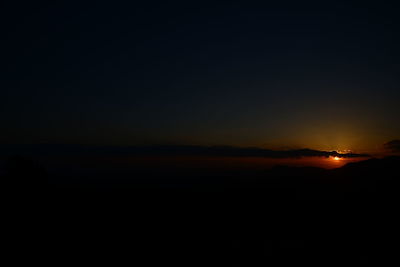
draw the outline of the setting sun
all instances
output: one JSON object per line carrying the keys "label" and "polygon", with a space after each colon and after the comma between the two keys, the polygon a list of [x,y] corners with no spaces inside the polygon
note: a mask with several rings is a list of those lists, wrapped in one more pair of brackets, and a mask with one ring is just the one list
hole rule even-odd
{"label": "setting sun", "polygon": [[340,159],[340,157],[336,156],[332,158],[334,159],[332,160],[339,161]]}

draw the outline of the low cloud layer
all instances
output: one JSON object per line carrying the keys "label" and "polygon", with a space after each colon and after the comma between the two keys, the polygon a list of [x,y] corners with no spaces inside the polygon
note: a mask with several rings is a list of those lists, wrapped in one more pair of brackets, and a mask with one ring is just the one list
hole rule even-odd
{"label": "low cloud layer", "polygon": [[400,153],[400,140],[393,140],[385,144],[384,145],[385,149],[391,151],[389,152]]}

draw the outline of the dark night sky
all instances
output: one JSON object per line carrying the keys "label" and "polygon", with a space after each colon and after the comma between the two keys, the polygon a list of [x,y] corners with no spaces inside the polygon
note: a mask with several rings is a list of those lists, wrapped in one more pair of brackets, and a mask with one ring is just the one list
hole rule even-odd
{"label": "dark night sky", "polygon": [[179,3],[167,1],[136,3],[132,1],[122,4],[113,1],[88,3],[68,1],[56,1],[49,3],[14,1],[1,7],[3,31],[1,49],[2,72],[0,102],[2,130],[0,143],[44,143],[119,144],[176,144],[225,145],[277,147],[308,147],[318,149],[341,149],[368,150],[400,136],[400,87],[400,19],[398,6],[389,2],[347,1],[281,1],[279,5],[242,3],[211,3],[187,1]]}

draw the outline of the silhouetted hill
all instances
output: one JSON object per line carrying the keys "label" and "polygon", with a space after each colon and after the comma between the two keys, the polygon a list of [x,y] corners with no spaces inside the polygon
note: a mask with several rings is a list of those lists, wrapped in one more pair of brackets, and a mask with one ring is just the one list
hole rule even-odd
{"label": "silhouetted hill", "polygon": [[[252,266],[307,263],[320,266],[345,264],[375,263],[388,263],[398,257],[391,240],[397,240],[398,219],[397,214],[400,157],[389,157],[348,164],[341,168],[330,170],[315,168],[278,166],[267,170],[219,173],[202,175],[186,173],[165,176],[157,172],[138,171],[134,177],[120,179],[117,175],[99,178],[93,177],[75,179],[74,183],[64,181],[47,184],[41,194],[15,193],[10,199],[18,199],[28,207],[32,207],[30,226],[19,233],[39,238],[48,244],[46,252],[72,262],[81,257],[87,258],[100,257],[104,263],[117,263],[121,260],[138,263],[143,261],[153,266],[168,261],[180,265]],[[44,187],[35,163],[20,158],[12,162],[7,178],[26,182],[25,188],[36,182],[36,187]]]}
{"label": "silhouetted hill", "polygon": [[6,159],[3,168],[2,184],[4,188],[16,188],[28,190],[34,190],[43,189],[47,187],[48,183],[48,175],[44,167],[36,162],[32,159],[28,157],[13,156]]}
{"label": "silhouetted hill", "polygon": [[371,173],[371,171],[375,173],[388,174],[398,175],[400,160],[400,156],[391,156],[380,159],[374,158],[358,162],[349,163],[339,169],[343,172],[348,172],[367,173]]}

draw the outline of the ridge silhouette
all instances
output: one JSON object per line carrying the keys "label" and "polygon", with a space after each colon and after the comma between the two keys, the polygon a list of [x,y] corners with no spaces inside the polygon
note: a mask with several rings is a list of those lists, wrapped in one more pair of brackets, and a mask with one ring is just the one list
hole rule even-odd
{"label": "ridge silhouette", "polygon": [[[121,261],[136,263],[144,261],[151,265],[171,260],[177,264],[199,266],[203,265],[254,266],[261,264],[293,264],[301,262],[318,265],[336,265],[345,262],[350,264],[371,263],[387,263],[398,257],[390,240],[397,238],[398,221],[397,217],[400,157],[393,156],[381,159],[372,159],[349,164],[337,169],[329,170],[311,167],[297,167],[279,166],[260,172],[240,172],[226,175],[188,176],[146,176],[146,171],[133,179],[119,179],[115,177],[96,179],[91,177],[70,183],[43,183],[48,175],[34,161],[23,158],[12,158],[5,179],[18,181],[9,183],[15,188],[20,186],[24,190],[16,191],[20,203],[30,203],[29,207],[33,209],[29,214],[35,220],[27,222],[34,232],[24,233],[39,238],[38,232],[48,245],[47,252],[68,262],[73,262],[79,259],[101,259],[103,263],[117,264]],[[37,251],[32,246],[32,254]],[[50,219],[52,223],[44,223]]]}

